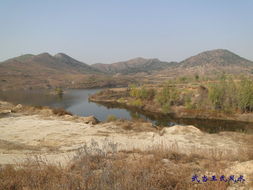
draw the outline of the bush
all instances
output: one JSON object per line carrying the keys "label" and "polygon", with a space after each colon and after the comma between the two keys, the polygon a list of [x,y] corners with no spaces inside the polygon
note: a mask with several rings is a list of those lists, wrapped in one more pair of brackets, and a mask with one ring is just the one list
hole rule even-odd
{"label": "bush", "polygon": [[106,121],[109,122],[116,121],[117,119],[118,118],[114,115],[108,115]]}
{"label": "bush", "polygon": [[119,98],[118,101],[120,103],[124,103],[125,101],[125,99],[123,98]]}
{"label": "bush", "polygon": [[230,111],[235,110],[238,106],[238,98],[237,93],[238,95],[238,89],[235,83],[231,78],[229,79],[227,79],[223,77],[224,78],[221,78],[219,82],[214,84],[210,85],[209,90],[208,97],[212,104],[214,109],[217,109],[225,111]]}
{"label": "bush", "polygon": [[178,79],[180,83],[185,83],[187,81],[187,77],[181,77]]}
{"label": "bush", "polygon": [[192,103],[191,96],[188,95],[184,97],[184,102],[187,109],[194,109],[197,107]]}
{"label": "bush", "polygon": [[171,106],[171,105],[167,103],[168,104],[163,104],[162,107],[162,112],[165,113],[169,113]]}
{"label": "bush", "polygon": [[72,115],[73,114],[69,112],[62,108],[55,108],[51,111],[53,111],[53,114],[60,116],[68,115]]}
{"label": "bush", "polygon": [[7,190],[59,190],[89,190],[93,189],[104,190],[133,190],[142,189],[147,190],[192,189],[227,189],[230,183],[218,182],[213,182],[209,181],[204,184],[192,182],[191,178],[196,167],[192,163],[201,163],[197,170],[206,174],[209,170],[218,175],[218,171],[224,170],[224,161],[222,164],[218,161],[209,156],[194,155],[194,154],[189,155],[178,153],[171,148],[156,147],[148,151],[132,150],[119,152],[117,144],[110,142],[105,143],[101,149],[97,142],[93,141],[90,146],[85,145],[79,149],[72,162],[65,167],[58,165],[50,165],[41,160],[35,161],[29,159],[29,163],[17,167],[13,166],[2,166],[0,169],[0,189]]}
{"label": "bush", "polygon": [[130,88],[130,96],[136,98],[143,100],[152,100],[154,98],[155,94],[155,90],[153,89],[147,89],[146,87],[142,86],[138,88],[136,85],[131,85]]}
{"label": "bush", "polygon": [[131,105],[134,106],[139,107],[143,106],[143,104],[141,100],[140,99],[136,99],[136,100],[131,101]]}
{"label": "bush", "polygon": [[58,88],[55,89],[55,91],[56,95],[61,96],[63,96],[63,92],[64,93],[62,89],[58,87]]}
{"label": "bush", "polygon": [[196,74],[194,75],[195,81],[199,81],[200,78],[198,74]]}
{"label": "bush", "polygon": [[212,84],[211,86],[210,84],[208,98],[209,98],[215,110],[216,109],[222,109],[223,106],[222,105],[224,101],[225,91],[224,86],[222,86],[219,84]]}
{"label": "bush", "polygon": [[253,82],[251,80],[247,79],[242,79],[242,81],[240,83],[239,91],[238,95],[239,103],[239,107],[242,112],[252,112],[253,110]]}
{"label": "bush", "polygon": [[173,85],[169,83],[168,82],[156,96],[156,100],[162,107],[166,107],[167,108],[171,106],[176,104],[179,100],[179,94],[177,90],[174,85]]}

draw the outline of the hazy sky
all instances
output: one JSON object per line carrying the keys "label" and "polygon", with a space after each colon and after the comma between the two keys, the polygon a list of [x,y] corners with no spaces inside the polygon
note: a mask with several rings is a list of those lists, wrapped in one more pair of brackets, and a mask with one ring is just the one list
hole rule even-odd
{"label": "hazy sky", "polygon": [[205,50],[221,48],[228,49],[246,58],[253,60],[253,0],[133,0],[0,0],[0,61],[26,53],[37,54],[44,52],[55,54],[59,52],[63,52],[77,59],[90,64],[100,62],[107,63],[130,59],[135,57],[158,58],[165,61],[179,61]]}

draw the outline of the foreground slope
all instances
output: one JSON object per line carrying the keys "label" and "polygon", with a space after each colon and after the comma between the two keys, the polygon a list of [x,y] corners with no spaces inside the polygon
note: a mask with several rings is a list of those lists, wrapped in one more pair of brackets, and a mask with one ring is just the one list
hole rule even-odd
{"label": "foreground slope", "polygon": [[[131,189],[163,189],[169,187],[181,187],[178,189],[196,189],[196,185],[202,189],[236,189],[249,189],[252,185],[251,180],[253,175],[252,171],[253,165],[251,144],[252,136],[240,133],[229,133],[209,134],[201,131],[193,126],[177,126],[161,129],[154,128],[151,123],[124,121],[117,121],[97,124],[87,123],[87,118],[67,115],[57,116],[48,108],[38,108],[19,105],[15,106],[5,102],[0,102],[0,163],[1,167],[0,178],[0,189],[24,189],[23,187],[30,189],[87,189],[87,180],[91,189],[124,189],[129,189],[129,185],[134,184]],[[205,174],[210,179],[214,174],[218,179],[222,175],[228,176],[233,175],[236,179],[243,175],[245,183],[229,183],[221,182],[199,183],[190,181],[194,175],[198,175],[200,180]],[[101,188],[97,188],[99,184]]]}

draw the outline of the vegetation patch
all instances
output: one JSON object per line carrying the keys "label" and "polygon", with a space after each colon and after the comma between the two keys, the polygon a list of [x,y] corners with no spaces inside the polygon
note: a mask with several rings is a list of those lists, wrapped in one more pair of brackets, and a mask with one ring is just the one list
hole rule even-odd
{"label": "vegetation patch", "polygon": [[69,112],[62,108],[55,108],[51,110],[54,112],[52,113],[58,116],[71,115],[73,114]]}
{"label": "vegetation patch", "polygon": [[114,115],[108,115],[106,121],[109,122],[116,121],[117,119],[118,118]]}

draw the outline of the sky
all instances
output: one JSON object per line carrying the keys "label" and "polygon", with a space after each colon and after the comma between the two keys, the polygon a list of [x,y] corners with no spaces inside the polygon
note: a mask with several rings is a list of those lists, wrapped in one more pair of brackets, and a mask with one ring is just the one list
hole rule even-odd
{"label": "sky", "polygon": [[253,0],[70,0],[0,0],[0,61],[24,54],[36,54],[47,52],[53,55],[60,52],[65,53],[76,59],[89,64],[98,63],[108,63],[126,60],[137,57],[152,58],[158,58],[164,61],[182,61],[188,57],[199,53],[203,51],[215,49],[227,49],[239,55],[253,61]]}

